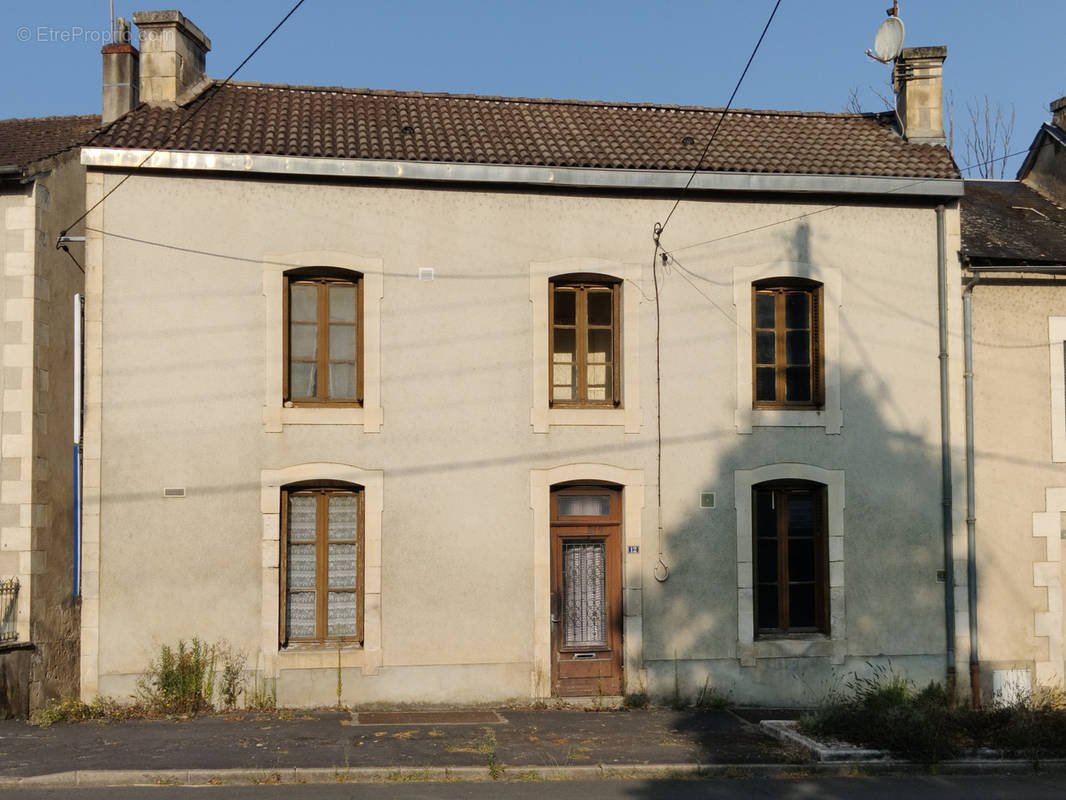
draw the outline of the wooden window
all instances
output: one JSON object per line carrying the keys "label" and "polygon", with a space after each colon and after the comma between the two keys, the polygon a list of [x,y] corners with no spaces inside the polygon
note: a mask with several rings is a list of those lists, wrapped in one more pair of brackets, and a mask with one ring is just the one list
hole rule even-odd
{"label": "wooden window", "polygon": [[335,269],[310,270],[302,269],[286,273],[285,322],[285,400],[299,406],[334,405],[357,406],[362,404],[363,354],[361,281],[356,273]]}
{"label": "wooden window", "polygon": [[550,288],[549,315],[551,326],[549,362],[551,370],[550,403],[553,407],[621,407],[620,354],[620,283],[596,277],[569,276],[553,280]]}
{"label": "wooden window", "polygon": [[753,525],[755,588],[755,627],[758,635],[766,636],[821,632],[828,634],[828,565],[826,519],[826,487],[820,484],[804,482],[778,482],[753,486]]}
{"label": "wooden window", "polygon": [[280,597],[281,644],[308,642],[361,642],[363,637],[364,557],[363,493],[357,486],[286,487],[282,492],[281,526]]}
{"label": "wooden window", "polygon": [[824,352],[821,315],[822,289],[820,284],[797,282],[761,282],[753,286],[753,407],[758,408],[821,408],[824,404]]}

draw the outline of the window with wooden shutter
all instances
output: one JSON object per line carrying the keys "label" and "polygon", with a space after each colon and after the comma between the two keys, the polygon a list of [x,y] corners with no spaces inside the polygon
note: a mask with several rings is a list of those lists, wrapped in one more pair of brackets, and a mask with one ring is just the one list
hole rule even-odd
{"label": "window with wooden shutter", "polygon": [[806,281],[790,280],[779,282],[764,281],[753,285],[752,351],[753,389],[753,408],[821,408],[824,404],[824,341],[822,313],[822,285]]}
{"label": "window with wooden shutter", "polygon": [[282,489],[280,583],[280,640],[282,645],[304,642],[361,642],[363,633],[364,554],[363,495],[358,486],[311,486],[295,485]]}
{"label": "window with wooden shutter", "polygon": [[760,636],[786,635],[796,633],[829,633],[828,606],[828,563],[826,517],[826,486],[805,482],[777,482],[753,486],[753,524],[755,603],[755,629]]}

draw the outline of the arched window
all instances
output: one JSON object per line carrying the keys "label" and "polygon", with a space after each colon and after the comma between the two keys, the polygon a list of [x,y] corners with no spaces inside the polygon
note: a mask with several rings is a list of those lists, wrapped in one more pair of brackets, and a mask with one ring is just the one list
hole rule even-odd
{"label": "arched window", "polygon": [[324,405],[358,406],[363,402],[363,308],[361,275],[348,270],[324,267],[295,269],[285,273],[284,400],[295,405],[305,406]]}
{"label": "arched window", "polygon": [[826,485],[806,481],[772,481],[753,485],[752,492],[754,595],[755,632],[758,637],[817,632],[829,634],[829,578],[826,511]]}
{"label": "arched window", "polygon": [[280,638],[282,645],[303,642],[361,642],[363,637],[364,563],[364,495],[362,487],[338,481],[322,481],[287,485],[281,489]]}

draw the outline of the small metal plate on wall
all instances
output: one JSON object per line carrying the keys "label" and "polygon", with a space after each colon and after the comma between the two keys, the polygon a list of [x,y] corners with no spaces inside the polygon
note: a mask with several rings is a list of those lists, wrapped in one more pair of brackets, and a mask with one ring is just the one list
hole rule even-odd
{"label": "small metal plate on wall", "polygon": [[712,509],[716,507],[716,492],[700,492],[700,508],[705,509]]}

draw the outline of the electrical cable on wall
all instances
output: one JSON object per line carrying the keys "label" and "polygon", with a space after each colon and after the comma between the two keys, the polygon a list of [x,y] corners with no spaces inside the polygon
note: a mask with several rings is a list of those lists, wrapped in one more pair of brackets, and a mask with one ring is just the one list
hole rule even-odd
{"label": "electrical cable on wall", "polygon": [[[653,570],[653,575],[658,582],[663,583],[669,578],[670,570],[663,557],[662,488],[662,432],[660,338],[660,298],[658,278],[658,260],[661,248],[659,241],[661,227],[657,222],[654,231],[655,246],[652,261],[652,272],[654,288],[655,315],[656,387],[656,437],[657,471],[656,487],[657,491],[657,517],[658,551],[657,562]],[[664,266],[666,262],[666,254],[662,253]]]}

